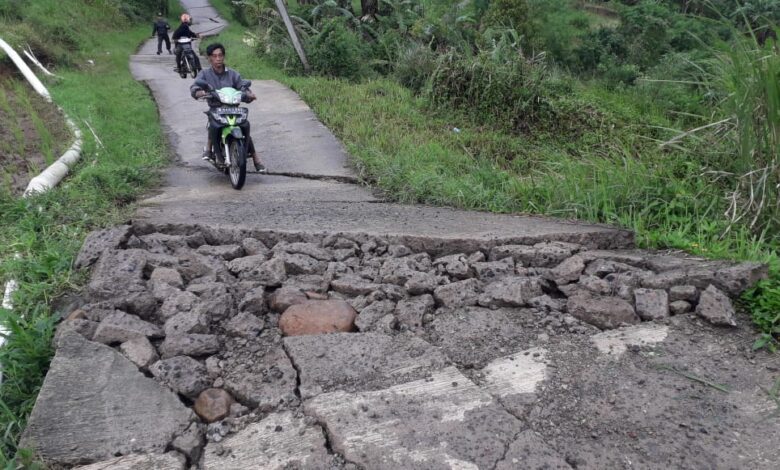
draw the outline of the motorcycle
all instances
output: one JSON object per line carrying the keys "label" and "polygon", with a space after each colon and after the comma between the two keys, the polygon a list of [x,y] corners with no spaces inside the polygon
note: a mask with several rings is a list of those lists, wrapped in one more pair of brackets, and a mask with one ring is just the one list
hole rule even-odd
{"label": "motorcycle", "polygon": [[180,47],[182,51],[181,56],[181,65],[178,71],[182,79],[186,77],[189,72],[194,79],[201,70],[200,63],[192,47],[192,38],[187,37],[183,37],[176,40],[178,47]]}
{"label": "motorcycle", "polygon": [[219,142],[212,142],[212,152],[213,158],[208,161],[216,168],[229,176],[231,184],[234,189],[239,190],[243,187],[246,179],[246,166],[248,154],[247,139],[240,126],[248,120],[248,108],[240,107],[243,90],[249,87],[251,82],[245,81],[241,91],[231,87],[226,87],[216,90],[209,91],[205,97],[218,100],[221,105],[206,112],[210,125],[219,128]]}

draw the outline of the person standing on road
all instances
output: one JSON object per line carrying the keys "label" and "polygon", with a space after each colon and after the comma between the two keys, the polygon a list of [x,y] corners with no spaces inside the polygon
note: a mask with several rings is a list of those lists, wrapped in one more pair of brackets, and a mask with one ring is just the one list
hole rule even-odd
{"label": "person standing on road", "polygon": [[[176,68],[177,72],[181,70],[183,50],[177,41],[181,38],[197,38],[200,36],[193,32],[189,27],[192,21],[191,15],[185,13],[180,16],[181,22],[179,26],[174,32],[172,36],[175,46]],[[197,63],[197,68],[201,68],[198,57],[197,58],[197,52],[194,56]]]}
{"label": "person standing on road", "polygon": [[168,22],[163,18],[162,13],[158,13],[157,19],[153,24],[153,29],[152,38],[156,35],[158,39],[157,48],[157,55],[160,55],[162,52],[162,46],[164,40],[166,47],[169,54],[172,54],[170,42],[168,35],[168,32],[170,29]]}
{"label": "person standing on road", "polygon": [[[250,83],[243,80],[238,72],[225,66],[225,47],[219,43],[214,43],[207,46],[206,51],[208,60],[211,67],[203,70],[199,73],[190,88],[191,96],[196,99],[206,97],[209,92],[226,87],[231,87],[243,91],[242,101],[249,103],[255,100],[256,96],[248,87]],[[266,172],[265,167],[257,155],[250,132],[250,125],[247,119],[241,127],[243,132],[247,137],[247,153],[252,160],[257,172]],[[213,142],[219,142],[219,128],[212,127],[209,120],[208,137],[207,144],[204,150],[203,159],[208,160],[213,158],[211,149]],[[208,103],[210,108],[216,108],[222,104],[217,100],[209,98]]]}

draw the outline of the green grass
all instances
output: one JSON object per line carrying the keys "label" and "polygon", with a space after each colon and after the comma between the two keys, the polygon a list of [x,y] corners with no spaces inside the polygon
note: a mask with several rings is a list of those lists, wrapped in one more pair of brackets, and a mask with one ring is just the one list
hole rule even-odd
{"label": "green grass", "polygon": [[72,261],[87,233],[94,229],[127,220],[133,210],[132,204],[143,191],[157,183],[159,170],[168,161],[165,141],[161,131],[156,107],[147,89],[133,80],[129,72],[128,57],[149,34],[146,24],[137,28],[95,35],[97,47],[88,52],[96,64],[82,69],[66,68],[58,70],[63,79],[49,86],[54,98],[76,122],[89,121],[106,148],[97,147],[88,129],[82,125],[86,144],[80,162],[63,183],[45,194],[21,200],[8,194],[0,194],[0,237],[4,242],[0,247],[0,280],[17,279],[21,287],[14,297],[14,312],[0,310],[0,320],[12,330],[6,346],[0,349],[0,362],[3,366],[4,380],[0,389],[0,466],[11,465],[19,435],[31,410],[52,354],[51,338],[55,320],[51,302],[64,293],[83,285],[84,279],[71,269]]}

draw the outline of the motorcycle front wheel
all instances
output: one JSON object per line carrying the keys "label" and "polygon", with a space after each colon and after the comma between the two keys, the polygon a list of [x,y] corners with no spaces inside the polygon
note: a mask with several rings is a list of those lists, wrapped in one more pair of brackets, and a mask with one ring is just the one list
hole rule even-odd
{"label": "motorcycle front wheel", "polygon": [[190,56],[188,59],[190,72],[193,79],[196,78],[200,70],[197,66],[197,62],[196,62],[194,57]]}
{"label": "motorcycle front wheel", "polygon": [[233,188],[239,190],[244,186],[246,177],[246,149],[243,141],[232,138],[228,145],[230,156],[230,166],[226,169]]}

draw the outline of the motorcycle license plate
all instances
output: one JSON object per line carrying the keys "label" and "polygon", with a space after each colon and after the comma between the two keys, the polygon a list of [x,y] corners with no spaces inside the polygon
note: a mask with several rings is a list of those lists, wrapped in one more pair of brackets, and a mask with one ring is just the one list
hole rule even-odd
{"label": "motorcycle license plate", "polygon": [[239,115],[243,115],[244,111],[240,108],[236,108],[222,107],[215,110],[219,114]]}

